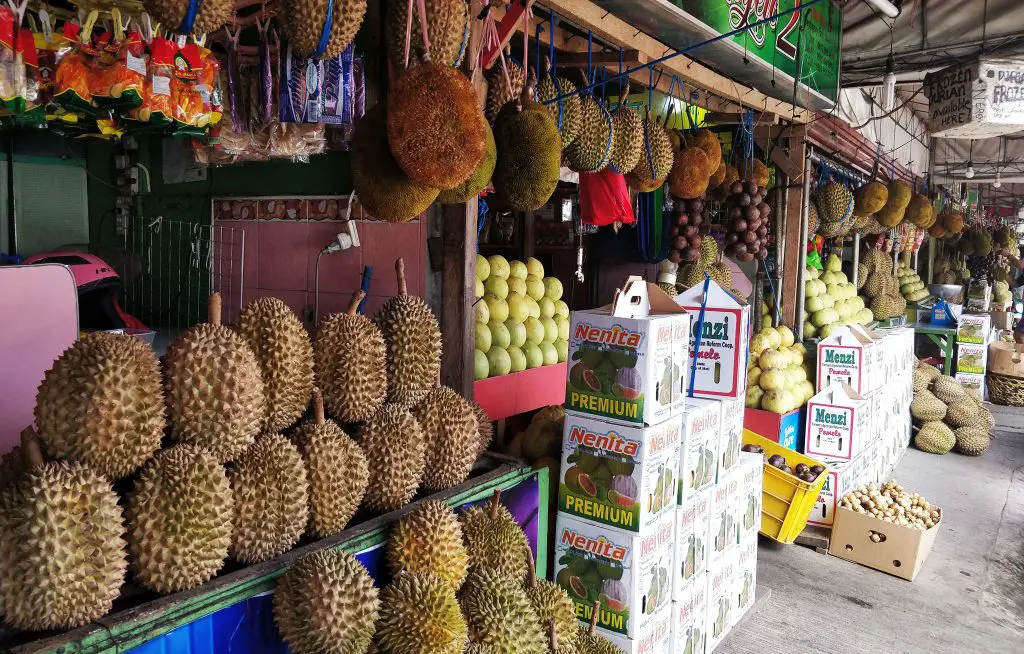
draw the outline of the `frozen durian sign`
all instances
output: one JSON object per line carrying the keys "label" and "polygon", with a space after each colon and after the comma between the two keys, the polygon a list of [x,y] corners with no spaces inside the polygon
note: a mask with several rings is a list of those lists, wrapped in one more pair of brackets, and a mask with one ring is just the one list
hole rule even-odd
{"label": "frozen durian sign", "polygon": [[693,324],[689,344],[690,369],[692,392],[693,397],[707,397],[716,399],[745,398],[750,314],[749,305],[726,291],[713,281],[708,281],[705,289],[705,283],[699,283],[676,297],[676,302],[692,315]]}

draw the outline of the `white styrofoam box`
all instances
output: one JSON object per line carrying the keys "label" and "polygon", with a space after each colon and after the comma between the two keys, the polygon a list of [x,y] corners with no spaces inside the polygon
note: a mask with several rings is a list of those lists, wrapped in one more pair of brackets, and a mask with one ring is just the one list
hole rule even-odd
{"label": "white styrofoam box", "polygon": [[728,633],[734,623],[735,597],[735,577],[737,573],[738,550],[731,550],[729,555],[709,567],[708,576],[707,609],[705,624],[705,639],[706,645],[705,652],[710,653],[719,645]]}
{"label": "white styrofoam box", "polygon": [[708,586],[706,574],[702,574],[694,583],[688,586],[683,596],[673,603],[673,651],[677,654],[695,654],[705,651],[705,629],[707,613],[707,596]]}
{"label": "white styrofoam box", "polygon": [[852,460],[871,443],[871,403],[844,383],[834,383],[811,398],[807,403],[804,453],[812,457],[830,461]]}
{"label": "white styrofoam box", "polygon": [[702,579],[706,572],[709,557],[710,505],[712,489],[705,489],[692,496],[677,508],[675,545],[676,549],[675,561],[676,569],[673,573],[673,599],[678,602],[697,579]]}
{"label": "white styrofoam box", "polygon": [[720,478],[718,484],[711,489],[711,497],[709,505],[710,521],[708,542],[709,546],[708,567],[710,568],[733,552],[738,547],[739,531],[741,518],[738,514],[741,477],[736,470]]}
{"label": "white styrofoam box", "polygon": [[742,445],[745,413],[745,399],[721,400],[721,432],[719,450],[719,475],[731,469],[736,465]]}
{"label": "white styrofoam box", "polygon": [[817,348],[816,390],[820,391],[835,382],[845,382],[859,393],[867,393],[881,382],[880,367],[880,340],[859,325],[853,325],[838,330],[830,336],[820,341]]}
{"label": "white styrofoam box", "polygon": [[721,415],[723,403],[713,399],[690,398],[682,417],[682,428],[678,494],[678,503],[683,503],[694,494],[715,484],[718,477],[719,451],[723,428]]}
{"label": "white styrofoam box", "polygon": [[736,472],[739,478],[740,487],[736,500],[738,504],[735,512],[739,519],[739,544],[742,548],[744,543],[752,541],[756,543],[761,524],[762,495],[763,479],[763,455],[756,453],[741,452]]}
{"label": "white styrofoam box", "polygon": [[737,556],[737,568],[734,581],[735,610],[733,616],[733,625],[737,624],[746,612],[750,609],[754,602],[756,590],[757,568],[757,553],[758,547],[757,540],[753,539],[752,541],[742,544]]}
{"label": "white styrofoam box", "polygon": [[[703,281],[676,296],[675,301],[693,317],[689,357],[695,368],[692,377],[693,395],[700,397],[745,399],[751,317],[749,304],[721,288],[716,282],[708,280],[706,295]],[[699,351],[695,353],[698,324],[701,324]]]}

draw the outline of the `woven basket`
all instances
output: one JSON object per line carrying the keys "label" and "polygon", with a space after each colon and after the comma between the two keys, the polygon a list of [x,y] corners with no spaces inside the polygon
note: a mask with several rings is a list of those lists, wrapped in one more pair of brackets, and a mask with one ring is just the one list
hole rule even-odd
{"label": "woven basket", "polygon": [[987,386],[990,399],[995,404],[1007,406],[1024,407],[1024,379],[990,372],[987,375]]}

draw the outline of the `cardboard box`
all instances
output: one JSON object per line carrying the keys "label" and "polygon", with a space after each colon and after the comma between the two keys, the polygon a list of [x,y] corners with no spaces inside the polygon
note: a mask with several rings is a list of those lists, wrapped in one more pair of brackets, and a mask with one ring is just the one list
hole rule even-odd
{"label": "cardboard box", "polygon": [[853,459],[864,450],[871,440],[871,403],[844,383],[834,383],[810,399],[807,404],[806,433],[804,454],[830,462]]}
{"label": "cardboard box", "polygon": [[957,342],[962,343],[984,344],[988,342],[988,337],[990,333],[992,325],[992,316],[989,314],[983,314],[963,313],[960,317],[957,332]]}
{"label": "cardboard box", "polygon": [[979,374],[956,372],[955,379],[965,387],[976,389],[982,398],[985,398],[985,374]]}
{"label": "cardboard box", "polygon": [[959,373],[985,374],[987,368],[988,346],[962,343],[958,343],[956,347],[957,351],[956,370]]}
{"label": "cardboard box", "polygon": [[719,447],[719,476],[731,470],[738,464],[745,418],[745,400],[741,399],[721,400],[721,420],[722,424]]}
{"label": "cardboard box", "polygon": [[851,461],[844,461],[828,465],[827,476],[816,502],[809,515],[808,523],[819,526],[831,527],[834,521],[835,512],[842,497],[858,486],[869,482],[869,477],[873,476],[873,458],[870,452],[865,452]]}
{"label": "cardboard box", "polygon": [[719,478],[718,484],[710,490],[709,512],[710,516],[708,541],[709,545],[708,564],[709,569],[733,553],[738,546],[741,517],[739,513],[741,477],[736,470]]}
{"label": "cardboard box", "polygon": [[991,285],[986,282],[982,282],[972,279],[968,288],[966,307],[966,311],[988,312],[991,306],[992,294]]}
{"label": "cardboard box", "polygon": [[676,569],[673,573],[673,601],[679,602],[697,580],[703,579],[706,572],[709,558],[710,512],[711,489],[707,489],[694,495],[676,509],[676,553],[675,557]]}
{"label": "cardboard box", "polygon": [[558,501],[558,511],[633,533],[642,532],[655,523],[662,513],[672,514],[676,505],[678,464],[680,458],[681,423],[677,418],[654,426],[624,426],[566,410],[564,420]]}
{"label": "cardboard box", "polygon": [[989,344],[988,349],[989,357],[988,370],[994,373],[1013,377],[1024,378],[1024,345],[999,341]]}
{"label": "cardboard box", "polygon": [[795,451],[802,451],[804,444],[805,413],[804,406],[784,414],[780,414],[760,409],[750,408],[745,409],[744,425],[746,429]]}
{"label": "cardboard box", "polygon": [[[557,515],[554,548],[554,571],[556,583],[568,592],[576,607],[576,614],[581,621],[589,623],[593,610],[593,601],[603,596],[597,627],[602,634],[637,639],[659,609],[670,607],[672,590],[671,576],[674,570],[675,534],[675,513],[665,513],[645,535],[629,534],[561,513]],[[586,597],[579,595],[582,588],[588,592]]]}
{"label": "cardboard box", "polygon": [[[924,564],[933,546],[941,521],[941,509],[939,521],[935,526],[927,530],[920,530],[879,520],[867,514],[862,514],[841,507],[837,513],[835,525],[832,532],[829,550],[829,554],[911,581],[917,576]],[[871,538],[871,534],[877,534],[883,539],[876,543]]]}
{"label": "cardboard box", "polygon": [[685,595],[673,604],[673,651],[677,654],[697,654],[705,651],[705,626],[707,614],[707,578],[706,573],[687,588]]}
{"label": "cardboard box", "polygon": [[679,479],[678,502],[681,504],[696,493],[713,485],[718,477],[719,451],[722,434],[722,403],[715,400],[705,399],[690,399],[682,418],[682,433],[679,463]]}
{"label": "cardboard box", "polygon": [[672,625],[675,606],[671,603],[659,608],[654,617],[643,626],[635,638],[627,638],[610,634],[602,634],[624,654],[666,654],[673,651],[673,634]]}
{"label": "cardboard box", "polygon": [[[730,294],[713,281],[708,280],[706,299],[704,294],[705,284],[700,283],[678,295],[674,300],[693,316],[689,355],[691,359],[693,395],[699,397],[745,399],[750,326],[751,322],[750,307],[745,301]],[[701,333],[698,352],[697,333],[699,328]]]}
{"label": "cardboard box", "polygon": [[1010,330],[1014,329],[1014,320],[1017,314],[1006,311],[990,311],[992,326],[994,329],[1005,330]]}
{"label": "cardboard box", "polygon": [[756,539],[741,546],[738,554],[736,574],[734,576],[734,585],[735,609],[733,615],[733,625],[738,624],[743,615],[753,606],[756,590],[757,568],[757,540]]}
{"label": "cardboard box", "polygon": [[820,341],[817,350],[816,390],[820,391],[835,382],[846,382],[858,393],[867,393],[881,383],[879,364],[880,346],[873,336],[857,324],[838,330],[829,337]]}
{"label": "cardboard box", "polygon": [[565,408],[628,425],[654,425],[680,414],[684,408],[690,333],[690,317],[655,284],[646,283],[636,277],[630,277],[611,305],[587,311],[573,311],[571,318]]}
{"label": "cardboard box", "polygon": [[735,577],[737,569],[737,558],[734,550],[730,555],[711,567],[708,574],[707,608],[705,622],[705,637],[706,645],[705,652],[710,653],[719,645],[728,633],[734,623],[735,597]]}
{"label": "cardboard box", "polygon": [[740,461],[736,468],[740,486],[736,500],[738,504],[734,512],[739,516],[738,530],[739,528],[738,540],[741,548],[746,544],[754,542],[756,547],[757,537],[761,524],[761,518],[764,465],[764,457],[760,454],[755,453],[741,452]]}

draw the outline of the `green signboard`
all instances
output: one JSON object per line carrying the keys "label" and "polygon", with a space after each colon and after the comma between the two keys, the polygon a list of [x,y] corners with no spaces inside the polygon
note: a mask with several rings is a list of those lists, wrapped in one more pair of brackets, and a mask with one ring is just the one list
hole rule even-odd
{"label": "green signboard", "polygon": [[[841,42],[842,13],[834,0],[824,0],[798,12],[794,12],[747,30],[732,39],[750,59],[757,59],[799,81],[834,103],[838,96]],[[801,0],[670,0],[677,6],[719,34],[731,32],[791,9],[801,4]],[[699,49],[693,56],[701,58]]]}

